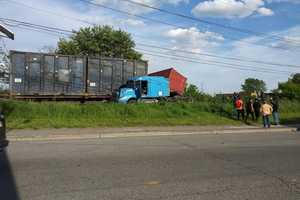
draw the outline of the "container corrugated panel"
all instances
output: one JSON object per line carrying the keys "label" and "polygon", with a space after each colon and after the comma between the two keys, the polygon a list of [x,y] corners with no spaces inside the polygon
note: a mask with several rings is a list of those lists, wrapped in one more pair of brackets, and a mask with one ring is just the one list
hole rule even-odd
{"label": "container corrugated panel", "polygon": [[135,61],[135,76],[143,76],[147,74],[148,70],[147,62],[141,61]]}
{"label": "container corrugated panel", "polygon": [[69,57],[70,75],[70,82],[71,86],[69,91],[67,92],[74,95],[83,94],[85,91],[85,75],[86,73],[85,68],[86,63],[85,62],[85,58],[81,57]]}
{"label": "container corrugated panel", "polygon": [[101,64],[100,59],[96,58],[89,58],[88,61],[88,73],[87,88],[87,92],[90,94],[100,94],[101,88],[100,75],[101,73],[100,62]]}
{"label": "container corrugated panel", "polygon": [[148,70],[147,62],[143,61],[139,61],[137,65],[137,61],[119,59],[109,58],[99,58],[95,57],[93,58],[89,57],[88,60],[88,93],[98,95],[112,95],[114,90],[118,90],[121,85],[127,82],[128,79],[137,76],[142,76],[147,74],[147,68]]}
{"label": "container corrugated panel", "polygon": [[13,55],[12,53],[10,57],[11,61],[11,67],[10,71],[11,75],[10,85],[10,89],[13,93],[17,95],[24,94],[25,90],[25,67],[25,54],[21,53],[14,53]]}
{"label": "container corrugated panel", "polygon": [[173,68],[169,68],[171,69],[168,69],[156,72],[149,74],[151,76],[163,76],[169,79],[170,83],[170,90],[172,95],[183,95],[186,84],[187,78],[185,77],[174,69]]}
{"label": "container corrugated panel", "polygon": [[123,83],[123,62],[125,61],[121,60],[115,59],[109,62],[112,62],[113,70],[113,80],[112,89],[114,90],[118,90],[119,88]]}
{"label": "container corrugated panel", "polygon": [[123,76],[123,83],[124,85],[127,81],[129,79],[135,76],[134,61],[126,61],[125,59],[124,64],[124,66],[123,71],[124,69],[123,73],[124,71]]}
{"label": "container corrugated panel", "polygon": [[11,59],[11,81],[10,83],[11,93],[15,95],[82,95],[86,93],[89,95],[112,95],[113,91],[116,90],[130,78],[134,76],[142,76],[147,74],[148,67],[146,61],[133,61],[121,59],[93,57],[73,56],[25,52],[11,51],[10,57]]}
{"label": "container corrugated panel", "polygon": [[60,94],[69,95],[76,95],[84,93],[85,83],[85,66],[83,57],[61,56],[46,54],[33,53],[12,51],[10,55],[11,59],[11,93],[18,95],[56,95]]}

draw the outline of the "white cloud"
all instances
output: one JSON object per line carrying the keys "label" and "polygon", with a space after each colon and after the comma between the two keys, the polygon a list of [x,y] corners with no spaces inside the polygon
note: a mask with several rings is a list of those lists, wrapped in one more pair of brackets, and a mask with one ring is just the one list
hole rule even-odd
{"label": "white cloud", "polygon": [[263,7],[261,9],[260,7],[257,11],[258,13],[264,16],[270,16],[274,15],[274,12],[270,9]]}
{"label": "white cloud", "polygon": [[127,19],[122,22],[126,25],[138,27],[145,26],[146,25],[143,21],[139,20],[131,19]]}
{"label": "white cloud", "polygon": [[268,16],[272,14],[273,13],[270,9],[263,7],[264,5],[264,1],[262,0],[210,0],[206,0],[208,1],[200,2],[192,11],[192,13],[196,16],[200,17],[203,16],[215,17],[236,18],[234,17],[241,18],[246,17],[256,13],[257,12],[263,15],[267,15]]}
{"label": "white cloud", "polygon": [[195,52],[202,52],[203,49],[206,49],[216,47],[219,43],[224,41],[224,39],[222,35],[212,32],[207,31],[205,32],[200,32],[196,27],[192,27],[187,29],[180,28],[174,29],[167,31],[164,35],[172,40],[173,48],[174,49],[184,49],[189,50]]}

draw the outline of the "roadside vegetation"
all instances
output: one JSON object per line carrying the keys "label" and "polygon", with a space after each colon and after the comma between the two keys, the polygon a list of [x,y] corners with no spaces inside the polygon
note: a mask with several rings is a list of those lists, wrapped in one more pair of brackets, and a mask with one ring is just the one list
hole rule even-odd
{"label": "roadside vegetation", "polygon": [[[186,125],[241,125],[245,123],[235,120],[234,110],[231,103],[221,103],[216,99],[211,99],[211,101],[175,102],[165,102],[154,104],[139,104],[125,105],[113,103],[101,103],[97,102],[84,104],[65,102],[40,102],[2,101],[1,106],[7,117],[7,127],[11,129],[17,129],[30,128],[34,129],[47,128],[73,128],[96,127],[113,127],[136,126],[163,126]],[[282,122],[289,123],[295,123],[300,121],[300,103],[296,101],[285,101],[281,103],[281,116]]]}
{"label": "roadside vegetation", "polygon": [[[172,102],[163,101],[155,104],[145,104],[141,103],[125,105],[114,103],[105,103],[97,102],[81,104],[78,102],[32,102],[12,101],[8,100],[4,101],[0,101],[0,109],[5,113],[7,121],[7,127],[13,129],[34,128],[32,129],[49,128],[73,128],[96,127],[113,127],[136,126],[164,126],[187,125],[242,125],[246,122],[236,120],[236,112],[233,103],[232,98],[224,95],[217,95],[213,97],[200,91],[195,85],[190,85],[186,87],[183,99]],[[299,75],[297,74],[285,83],[280,83],[278,89],[273,92],[272,96],[280,99],[279,108],[281,123],[300,123],[300,111],[299,90],[294,88],[300,88]],[[242,86],[244,93],[243,99],[251,98],[252,93],[262,95],[266,89],[264,82],[256,79],[246,79]],[[249,124],[261,124],[261,120],[254,122],[249,120]],[[260,98],[268,99],[271,96],[260,96]]]}
{"label": "roadside vegetation", "polygon": [[7,126],[14,129],[31,128],[35,129],[42,128],[49,128],[100,127],[143,126],[188,125],[238,125],[242,123],[229,118],[225,112],[221,113],[217,110],[211,108],[209,104],[205,102],[201,103],[202,102],[187,103],[183,102],[172,103],[144,104],[125,105],[113,103],[92,103],[86,104],[54,102],[41,102],[43,103],[31,102],[6,101],[1,103],[7,115]]}

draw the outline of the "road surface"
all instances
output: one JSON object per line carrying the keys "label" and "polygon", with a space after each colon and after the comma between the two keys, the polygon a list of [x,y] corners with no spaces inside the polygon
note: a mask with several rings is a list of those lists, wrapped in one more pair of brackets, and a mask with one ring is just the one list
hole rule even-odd
{"label": "road surface", "polygon": [[119,138],[95,140],[69,140],[22,142],[12,142],[6,153],[1,153],[0,174],[0,200],[7,200],[18,199],[25,200],[127,200],[135,199],[188,200],[205,199],[218,200],[233,200],[238,199],[247,200],[281,200],[300,199],[300,133],[281,133],[255,134],[246,134],[195,135],[179,136],[174,136]]}

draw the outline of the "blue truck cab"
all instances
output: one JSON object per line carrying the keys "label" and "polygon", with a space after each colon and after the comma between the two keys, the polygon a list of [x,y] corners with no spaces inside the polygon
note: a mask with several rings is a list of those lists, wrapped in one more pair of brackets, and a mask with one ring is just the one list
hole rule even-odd
{"label": "blue truck cab", "polygon": [[121,103],[130,103],[142,100],[152,100],[170,96],[169,80],[167,78],[160,76],[141,76],[139,77],[134,77],[129,79],[126,84],[120,87],[119,91],[118,102]]}

